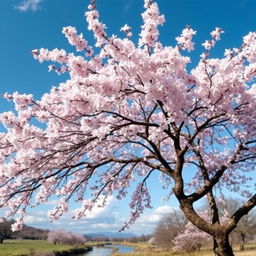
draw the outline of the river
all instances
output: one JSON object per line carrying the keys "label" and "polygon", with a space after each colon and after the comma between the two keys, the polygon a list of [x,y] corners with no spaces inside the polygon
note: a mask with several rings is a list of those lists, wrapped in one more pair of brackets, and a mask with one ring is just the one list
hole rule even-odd
{"label": "river", "polygon": [[117,248],[119,253],[126,253],[131,252],[135,249],[133,247],[120,245],[116,244],[114,244],[112,245],[100,247],[93,247],[93,251],[86,253],[79,256],[110,256],[112,252],[112,248]]}

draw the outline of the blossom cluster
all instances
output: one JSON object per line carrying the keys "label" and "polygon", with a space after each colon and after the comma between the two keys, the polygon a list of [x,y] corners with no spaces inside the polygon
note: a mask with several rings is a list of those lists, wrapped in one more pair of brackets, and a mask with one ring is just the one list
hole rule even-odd
{"label": "blossom cluster", "polygon": [[211,48],[215,46],[216,42],[217,41],[221,39],[220,36],[220,35],[225,32],[221,29],[222,28],[216,27],[215,30],[214,30],[210,33],[212,37],[212,40],[206,40],[202,45],[207,51],[211,50]]}
{"label": "blossom cluster", "polygon": [[149,47],[149,48],[154,47],[156,42],[157,42],[159,34],[158,27],[157,29],[158,26],[163,24],[165,20],[164,16],[159,14],[159,9],[157,5],[157,4],[150,0],[146,0],[145,3],[144,8],[145,6],[146,10],[142,15],[142,16],[144,23],[142,26],[142,30],[140,35],[139,46],[143,46],[145,45]]}
{"label": "blossom cluster", "polygon": [[65,35],[69,42],[71,46],[72,45],[76,47],[77,51],[81,51],[86,50],[89,52],[90,52],[90,49],[88,49],[88,43],[87,41],[83,39],[83,34],[77,35],[77,29],[71,26],[67,26],[69,27],[64,27],[62,31],[64,35]]}
{"label": "blossom cluster", "polygon": [[196,33],[196,31],[195,31],[189,27],[188,27],[183,30],[181,35],[180,37],[176,37],[176,40],[178,44],[182,50],[188,50],[189,52],[194,50],[194,42],[192,42],[193,35],[197,34]]}

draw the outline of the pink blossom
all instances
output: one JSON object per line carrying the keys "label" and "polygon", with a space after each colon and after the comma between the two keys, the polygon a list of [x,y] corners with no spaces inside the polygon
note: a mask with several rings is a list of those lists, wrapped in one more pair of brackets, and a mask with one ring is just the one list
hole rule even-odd
{"label": "pink blossom", "polygon": [[60,229],[55,229],[57,230],[49,231],[47,238],[48,241],[53,243],[56,244],[68,244],[72,245],[77,244],[82,244],[86,242],[85,236],[71,232],[68,232],[64,230]]}
{"label": "pink blossom", "polygon": [[245,37],[244,35],[243,40],[244,44],[249,45],[252,43],[254,43],[256,40],[256,33],[254,32],[249,32]]}
{"label": "pink blossom", "polygon": [[99,14],[98,11],[95,10],[90,8],[90,5],[89,7],[89,11],[85,13],[86,19],[88,23],[88,30],[89,30],[93,31],[95,39],[96,39],[96,46],[100,46],[100,47],[105,43],[106,39],[106,35],[105,28],[106,28],[105,24],[101,23],[98,18],[99,18]]}
{"label": "pink blossom", "polygon": [[192,38],[196,33],[196,31],[195,31],[189,27],[186,27],[182,32],[181,36],[175,38],[177,42],[180,46],[182,50],[188,50],[189,52],[194,50],[194,43],[192,42]]}
{"label": "pink blossom", "polygon": [[216,41],[222,39],[220,37],[221,33],[225,33],[224,32],[221,28],[216,27],[215,30],[210,33],[213,39]]}
{"label": "pink blossom", "polygon": [[127,37],[131,37],[132,35],[131,31],[131,27],[130,27],[126,24],[119,30],[124,32],[125,32],[125,33]]}
{"label": "pink blossom", "polygon": [[159,32],[157,27],[163,24],[165,20],[164,16],[159,14],[159,10],[157,4],[152,1],[146,0],[144,6],[146,9],[144,13],[142,13],[143,22],[141,33],[140,32],[139,46],[147,45],[149,48],[154,47],[155,43],[156,43],[158,38]]}
{"label": "pink blossom", "polygon": [[13,224],[12,224],[11,228],[13,232],[21,230],[23,227],[23,222],[20,220],[15,220],[17,221]]}
{"label": "pink blossom", "polygon": [[205,49],[209,51],[210,49],[211,51],[211,48],[215,45],[215,41],[213,40],[206,40],[202,45]]}
{"label": "pink blossom", "polygon": [[77,50],[77,51],[81,51],[86,49],[87,47],[88,42],[87,41],[83,39],[83,35],[82,34],[78,35],[77,36],[77,32],[76,28],[69,26],[68,27],[64,27],[62,31],[63,33],[67,38],[70,44],[75,46]]}

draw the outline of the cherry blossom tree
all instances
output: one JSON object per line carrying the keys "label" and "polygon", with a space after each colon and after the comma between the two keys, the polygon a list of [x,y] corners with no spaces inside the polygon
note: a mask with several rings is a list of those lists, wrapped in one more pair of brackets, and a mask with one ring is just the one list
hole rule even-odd
{"label": "cherry blossom tree", "polygon": [[[201,247],[205,245],[209,244],[210,236],[210,235],[203,231],[199,229],[194,225],[190,222],[188,222],[183,229],[182,231],[182,228],[176,237],[175,237],[173,242],[174,244],[173,249],[176,251],[185,251],[187,252],[200,251]],[[205,211],[198,211],[198,215],[203,219],[208,222],[212,221],[211,220],[211,215],[208,210],[203,210]],[[227,211],[223,211],[222,215],[220,217],[220,222],[222,223],[226,223],[229,219],[230,215]]]}
{"label": "cherry blossom tree", "polygon": [[[185,226],[184,231],[179,233],[174,239],[173,241],[174,245],[173,250],[178,251],[184,251],[188,252],[199,251],[203,245],[207,245],[209,243],[210,237],[207,233],[199,229],[190,222],[188,222]],[[206,213],[206,217],[208,217],[209,216],[207,212],[203,213],[204,214],[199,213],[199,215],[203,218]],[[210,218],[204,218],[206,220]]]}
{"label": "cherry blossom tree", "polygon": [[[160,15],[157,3],[151,0],[145,0],[145,10],[142,14],[143,22],[137,45],[131,40],[132,32],[128,25],[123,26],[124,37],[108,36],[105,25],[101,22],[93,0],[85,14],[88,25],[88,30],[92,31],[96,42],[93,48],[74,27],[64,27],[63,32],[70,44],[76,48],[76,53],[69,53],[62,49],[41,49],[32,51],[33,57],[41,62],[50,61],[56,63],[48,67],[59,74],[66,73],[70,76],[68,80],[53,88],[38,101],[31,96],[17,93],[5,94],[6,98],[14,102],[16,111],[1,113],[0,119],[6,130],[0,134],[0,182],[0,206],[7,209],[5,218],[16,214],[17,218],[13,230],[21,228],[28,207],[44,203],[52,196],[59,196],[58,205],[48,214],[51,220],[57,219],[68,210],[70,200],[74,199],[81,203],[81,207],[76,212],[74,218],[78,219],[85,216],[100,200],[102,207],[110,195],[121,199],[126,196],[131,183],[136,182],[137,186],[131,199],[131,216],[123,228],[133,223],[143,212],[145,208],[151,207],[150,190],[147,185],[147,181],[153,172],[159,172],[164,187],[178,199],[181,209],[190,222],[213,237],[215,254],[223,256],[233,254],[228,238],[231,231],[236,227],[239,220],[256,205],[255,184],[251,177],[255,170],[256,146],[256,32],[251,32],[243,38],[241,48],[227,49],[222,58],[211,57],[211,48],[215,46],[223,31],[218,27],[211,33],[208,40],[203,43],[205,50],[200,56],[198,63],[194,63],[192,71],[187,66],[191,60],[187,53],[194,50],[193,37],[197,32],[187,26],[176,39],[177,45],[164,47],[158,39],[159,35],[158,27],[164,23],[164,16]],[[245,203],[237,209],[225,223],[220,223],[214,191],[225,187],[247,198]],[[212,216],[211,222],[206,221],[197,214],[193,204],[205,196],[208,198]]]}
{"label": "cherry blossom tree", "polygon": [[48,233],[47,240],[55,244],[72,244],[70,245],[78,244],[82,244],[86,242],[85,236],[71,232],[68,232],[61,229],[57,229],[52,231],[51,231]]}

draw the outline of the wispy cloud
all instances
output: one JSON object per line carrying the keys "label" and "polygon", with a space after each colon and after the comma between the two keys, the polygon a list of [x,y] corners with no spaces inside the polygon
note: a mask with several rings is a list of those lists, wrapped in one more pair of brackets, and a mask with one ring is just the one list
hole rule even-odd
{"label": "wispy cloud", "polygon": [[[72,218],[75,214],[75,209],[70,209],[70,211],[66,213],[58,220],[51,223],[47,215],[47,210],[37,211],[34,209],[30,212],[28,214],[25,218],[25,224],[40,228],[53,230],[57,228],[65,227],[65,230],[80,233],[82,234],[87,233],[96,233],[100,230],[109,231],[117,231],[121,226],[118,219],[118,215],[115,211],[114,207],[114,203],[115,199],[113,197],[109,197],[106,203],[105,207],[94,207],[91,212],[88,212],[86,218],[81,219],[79,220],[75,220]],[[55,200],[47,202],[47,206],[53,205],[57,204]],[[102,202],[102,197],[100,197],[98,202]]]}
{"label": "wispy cloud", "polygon": [[[128,220],[128,216],[122,216],[120,212],[115,207],[115,199],[112,197],[110,197],[106,204],[106,206],[102,208],[95,207],[92,211],[88,213],[86,218],[78,220],[71,219],[75,214],[75,210],[71,210],[71,211],[65,214],[58,220],[52,223],[49,222],[46,211],[38,211],[30,212],[25,218],[25,224],[33,226],[40,228],[53,230],[59,228],[65,227],[65,230],[83,234],[90,233],[98,233],[106,231],[111,232],[116,232],[120,230],[124,224]],[[129,229],[124,232],[133,233],[138,235],[143,234],[152,233],[161,219],[166,215],[171,213],[175,208],[167,205],[163,205],[158,207],[153,210],[149,211],[141,216]]]}
{"label": "wispy cloud", "polygon": [[24,0],[19,4],[14,7],[20,11],[25,12],[30,11],[34,12],[39,10],[40,8],[40,3],[44,0]]}
{"label": "wispy cloud", "polygon": [[123,12],[126,14],[128,14],[132,8],[132,2],[131,1],[123,0],[123,4],[124,8],[123,6]]}

